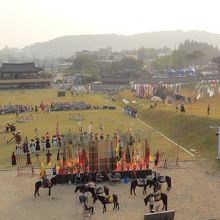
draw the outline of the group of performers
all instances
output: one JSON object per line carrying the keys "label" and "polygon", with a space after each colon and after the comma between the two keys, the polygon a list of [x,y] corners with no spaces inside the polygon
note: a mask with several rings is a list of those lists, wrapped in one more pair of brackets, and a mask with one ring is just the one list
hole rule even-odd
{"label": "group of performers", "polygon": [[30,152],[33,153],[38,152],[41,150],[47,150],[52,149],[50,148],[56,149],[59,147],[63,147],[65,144],[65,140],[64,135],[58,135],[60,136],[53,135],[50,143],[50,138],[48,134],[47,133],[46,137],[41,137],[41,139],[37,137],[30,140],[30,145],[27,138],[27,136],[24,140],[22,146],[21,145],[21,136],[20,139],[16,141],[16,146],[15,150],[17,155],[19,155],[22,153],[26,153]]}

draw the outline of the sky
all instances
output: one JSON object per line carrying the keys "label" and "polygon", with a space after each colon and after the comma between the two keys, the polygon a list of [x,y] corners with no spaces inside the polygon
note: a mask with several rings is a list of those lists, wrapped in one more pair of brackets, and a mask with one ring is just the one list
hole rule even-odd
{"label": "sky", "polygon": [[158,31],[179,30],[187,31],[192,30],[202,30],[214,33],[220,33],[219,17],[220,1],[218,0],[126,0],[0,0],[0,49],[6,46],[11,47],[17,47],[21,48],[34,43],[39,42],[47,41],[57,37],[68,35],[93,34],[120,34],[129,35],[139,33]]}

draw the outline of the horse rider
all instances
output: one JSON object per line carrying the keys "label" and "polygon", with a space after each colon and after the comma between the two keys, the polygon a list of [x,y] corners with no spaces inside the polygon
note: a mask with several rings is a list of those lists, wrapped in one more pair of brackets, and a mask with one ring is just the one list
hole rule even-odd
{"label": "horse rider", "polygon": [[43,180],[42,184],[43,186],[47,186],[50,187],[51,186],[51,182],[50,181],[47,177],[46,171],[44,170],[41,176],[42,180]]}
{"label": "horse rider", "polygon": [[154,181],[158,181],[159,179],[160,173],[158,171],[154,170],[152,170],[152,174],[153,178]]}

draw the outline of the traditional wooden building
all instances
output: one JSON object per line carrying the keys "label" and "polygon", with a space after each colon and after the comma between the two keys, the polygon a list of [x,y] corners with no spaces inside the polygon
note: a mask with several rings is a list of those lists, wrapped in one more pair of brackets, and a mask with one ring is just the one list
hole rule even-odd
{"label": "traditional wooden building", "polygon": [[48,87],[50,84],[50,79],[43,77],[42,76],[41,71],[43,71],[43,69],[35,66],[36,65],[33,62],[29,63],[3,63],[1,68],[0,66],[0,88],[8,89],[17,88],[31,88]]}
{"label": "traditional wooden building", "polygon": [[131,87],[129,77],[115,76],[103,76],[102,75],[101,82],[97,83],[92,83],[91,88],[92,90],[96,92],[101,91],[117,91],[121,89],[131,89]]}

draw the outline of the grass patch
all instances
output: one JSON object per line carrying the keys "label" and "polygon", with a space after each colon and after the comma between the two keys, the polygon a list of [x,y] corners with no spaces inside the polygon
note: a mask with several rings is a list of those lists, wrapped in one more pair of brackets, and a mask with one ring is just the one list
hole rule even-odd
{"label": "grass patch", "polygon": [[[83,130],[86,131],[91,120],[93,123],[93,131],[99,133],[99,127],[101,120],[104,124],[104,133],[112,135],[115,131],[126,132],[129,128],[134,133],[138,134],[142,139],[142,153],[144,153],[144,139],[146,136],[151,146],[151,154],[154,155],[158,149],[165,151],[171,156],[176,153],[176,147],[166,140],[136,120],[123,113],[121,109],[117,108],[116,110],[97,110],[73,111],[74,114],[81,114],[85,119],[82,123]],[[23,90],[13,91],[12,95],[9,91],[0,91],[0,98],[1,102],[0,105],[4,105],[9,103],[13,104],[36,105],[40,105],[42,100],[45,104],[49,104],[52,102],[79,101],[83,101],[92,105],[112,105],[111,101],[107,99],[105,95],[101,94],[83,94],[72,96],[68,90],[65,97],[57,97],[57,90],[53,89],[44,89],[42,90]],[[77,121],[69,120],[69,111],[64,111],[62,112],[52,112],[48,113],[44,112],[33,113],[33,121],[21,123],[15,122],[17,129],[21,131],[22,138],[23,140],[26,136],[29,140],[35,136],[34,130],[38,127],[38,137],[44,136],[48,130],[50,137],[55,134],[57,121],[59,124],[60,133],[67,133],[70,131],[77,132],[79,128],[79,124]],[[6,144],[6,140],[11,138],[12,134],[0,134],[0,165],[10,165],[11,161],[10,157],[12,152],[15,148],[15,144]],[[0,125],[4,124],[8,121],[16,119],[14,114],[9,114],[7,115],[0,115]],[[186,153],[182,152],[180,154],[180,160],[189,159],[189,157]],[[54,162],[56,159],[56,151],[52,151]],[[46,161],[45,151],[41,155],[44,161]],[[24,117],[30,113],[26,113],[25,112]]]}

